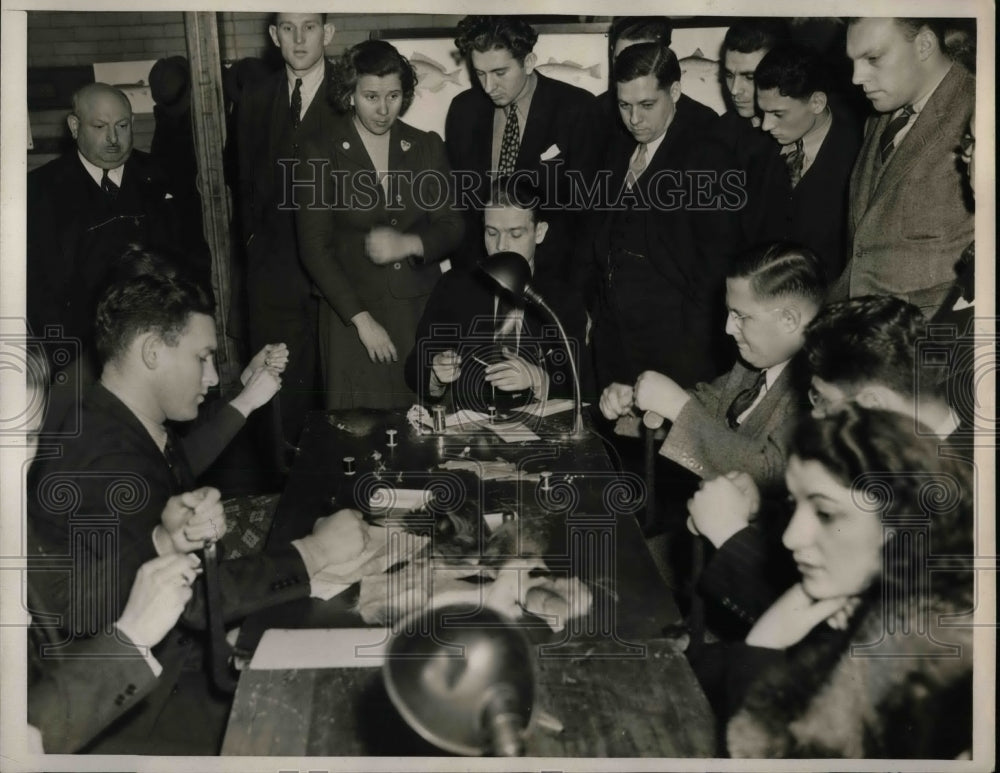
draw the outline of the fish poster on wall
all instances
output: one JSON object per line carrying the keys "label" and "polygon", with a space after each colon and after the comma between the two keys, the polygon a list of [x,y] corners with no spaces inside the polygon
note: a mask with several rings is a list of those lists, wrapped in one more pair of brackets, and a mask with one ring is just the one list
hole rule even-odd
{"label": "fish poster on wall", "polygon": [[[404,118],[406,122],[420,129],[436,132],[443,137],[448,106],[455,95],[470,87],[469,73],[451,37],[387,39],[413,64],[418,80],[414,101]],[[540,34],[534,50],[537,58],[536,69],[544,76],[563,81],[587,90],[596,95],[603,93],[608,87],[607,36],[605,32],[545,33]],[[671,45],[680,60],[683,92],[721,113],[725,110],[718,73],[718,55],[726,27],[675,29]]]}

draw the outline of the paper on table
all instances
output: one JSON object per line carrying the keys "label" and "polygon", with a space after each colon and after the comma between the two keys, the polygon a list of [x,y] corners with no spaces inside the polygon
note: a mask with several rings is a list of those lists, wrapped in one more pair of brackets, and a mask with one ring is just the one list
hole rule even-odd
{"label": "paper on table", "polygon": [[265,631],[249,665],[250,670],[302,669],[310,668],[381,667],[390,632],[385,628],[344,628],[339,629],[272,629]]}
{"label": "paper on table", "polygon": [[575,401],[567,398],[551,399],[544,401],[535,401],[514,410],[532,416],[545,417],[574,409],[575,405]]}
{"label": "paper on table", "polygon": [[337,565],[327,566],[311,578],[311,597],[327,600],[341,593],[366,575],[377,574],[386,571],[389,567],[406,559],[429,542],[430,537],[408,533],[403,527],[391,527],[369,526],[369,542],[364,551],[354,559]]}
{"label": "paper on table", "polygon": [[369,499],[369,507],[373,513],[381,514],[398,511],[408,512],[423,509],[434,497],[433,492],[423,489],[394,488],[390,486],[382,485],[375,489]]}

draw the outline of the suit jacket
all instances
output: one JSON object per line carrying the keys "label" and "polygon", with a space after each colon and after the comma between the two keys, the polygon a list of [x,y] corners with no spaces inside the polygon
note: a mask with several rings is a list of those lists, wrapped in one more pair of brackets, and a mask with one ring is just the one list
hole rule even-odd
{"label": "suit jacket", "polygon": [[[516,161],[516,170],[524,172],[539,191],[543,211],[549,223],[547,265],[536,265],[539,274],[551,272],[569,278],[579,202],[571,194],[580,187],[578,180],[591,181],[596,171],[601,149],[595,142],[593,127],[597,125],[599,117],[593,95],[582,89],[535,73],[537,81]],[[458,190],[468,190],[467,201],[458,202],[466,213],[466,229],[461,248],[453,259],[471,266],[484,254],[482,218],[482,207],[489,197],[495,105],[475,82],[472,88],[455,96],[450,105],[446,119],[445,136],[449,162],[459,180],[468,179],[468,187],[461,183],[455,185]]]}
{"label": "suit jacket", "polygon": [[41,335],[47,325],[62,325],[64,336],[81,338],[85,349],[90,347],[96,302],[108,278],[108,273],[129,244],[137,242],[177,260],[181,266],[190,269],[183,248],[177,244],[178,224],[173,199],[165,176],[145,153],[134,150],[125,164],[120,190],[114,202],[110,202],[83,166],[75,150],[31,172],[27,182],[27,311],[32,330]]}
{"label": "suit jacket", "polygon": [[783,200],[789,188],[787,167],[780,154],[780,147],[772,137],[733,110],[723,114],[715,126],[715,134],[734,156],[736,168],[745,173],[743,205],[738,212],[744,244],[751,246],[769,243],[782,239],[787,226],[784,220],[782,208],[775,208],[774,202]]}
{"label": "suit jacket", "polygon": [[[636,143],[631,137],[615,136],[608,157],[610,204],[603,216],[591,217],[593,231],[588,234],[591,270],[596,279],[597,295],[593,336],[599,384],[634,381],[639,373],[650,368],[667,374],[686,387],[721,372],[722,290],[731,257],[741,244],[738,215],[730,208],[740,192],[726,187],[735,163],[723,144],[706,135],[702,124],[678,112],[631,194],[625,191],[625,178]],[[644,257],[615,262],[610,255],[618,231],[626,235],[631,250]],[[711,177],[706,189],[699,181]],[[696,194],[693,190],[696,183],[703,186]]]}
{"label": "suit jacket", "polygon": [[838,102],[833,105],[832,124],[814,160],[795,188],[791,188],[787,174],[781,182],[784,195],[768,204],[784,214],[782,238],[808,247],[820,257],[828,283],[834,281],[843,270],[846,239],[847,204],[850,172],[859,151],[861,138],[859,125],[846,106]]}
{"label": "suit jacket", "polygon": [[879,162],[879,139],[892,117],[889,113],[871,117],[866,124],[865,138],[850,180],[847,266],[831,291],[831,298],[840,299],[869,294],[892,294],[917,305],[930,316],[938,308],[955,278],[954,266],[974,235],[974,217],[965,204],[964,177],[955,160],[955,153],[975,106],[975,78],[961,66],[954,63],[885,165]]}
{"label": "suit jacket", "polygon": [[746,471],[762,489],[781,485],[786,465],[787,433],[802,408],[802,401],[794,386],[792,361],[782,372],[760,402],[735,430],[729,429],[725,414],[737,395],[753,383],[757,373],[737,361],[731,371],[712,382],[699,384],[691,392],[692,397],[677,416],[659,453],[704,478],[708,478],[734,470]]}
{"label": "suit jacket", "polygon": [[[309,157],[329,160],[320,186],[313,189],[314,199],[300,202],[297,219],[303,262],[314,283],[345,325],[371,302],[391,298],[415,298],[429,293],[442,273],[437,263],[459,244],[463,227],[461,215],[451,207],[450,176],[443,143],[434,132],[424,132],[397,120],[390,129],[389,163],[392,201],[388,201],[382,186],[376,182],[374,166],[361,140],[351,116],[340,116]],[[420,235],[424,246],[423,260],[402,260],[381,267],[374,264],[366,257],[364,245],[368,231],[377,226],[391,227],[403,233]]]}
{"label": "suit jacket", "polygon": [[[462,402],[463,383],[481,382],[480,365],[472,359],[473,354],[488,362],[499,361],[492,358],[496,290],[487,278],[474,270],[453,270],[445,274],[431,295],[417,329],[416,342],[406,361],[405,374],[407,385],[420,396],[427,396],[433,355],[451,348],[463,354],[462,375],[452,388],[460,407],[475,407],[475,398]],[[561,338],[551,318],[533,304],[526,304],[520,342],[522,355],[531,362],[542,365],[550,377],[549,397],[573,397],[573,377]],[[574,355],[578,364],[587,357],[583,351],[586,320],[582,304],[576,295],[542,277],[531,281],[559,317],[575,350]]]}
{"label": "suit jacket", "polygon": [[[244,244],[247,250],[248,290],[251,300],[251,324],[255,315],[267,314],[268,307],[277,306],[294,310],[303,308],[311,295],[310,281],[300,261],[293,212],[289,206],[291,194],[285,179],[285,174],[294,174],[297,179],[308,178],[313,170],[308,164],[301,164],[293,171],[277,163],[289,150],[281,147],[282,136],[289,118],[289,100],[286,70],[282,69],[244,94],[239,111],[239,201]],[[302,118],[297,137],[301,152],[296,157],[306,160],[305,149],[329,137],[336,114],[326,98],[325,79]]]}

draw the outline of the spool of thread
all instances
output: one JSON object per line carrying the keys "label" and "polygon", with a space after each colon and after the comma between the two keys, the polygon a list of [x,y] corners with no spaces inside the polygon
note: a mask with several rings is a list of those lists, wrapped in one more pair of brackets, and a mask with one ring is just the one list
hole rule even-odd
{"label": "spool of thread", "polygon": [[492,406],[488,406],[488,419],[490,423],[495,423],[497,416],[497,411],[496,407],[491,405]]}
{"label": "spool of thread", "polygon": [[541,487],[543,491],[548,492],[551,490],[550,479],[552,474],[551,471],[544,471],[540,473],[542,482],[542,486]]}
{"label": "spool of thread", "polygon": [[436,434],[445,434],[446,430],[446,411],[444,405],[435,405],[432,412],[433,422],[433,432]]}
{"label": "spool of thread", "polygon": [[397,429],[386,429],[387,441],[387,446],[391,448],[396,447],[397,443],[396,439],[397,433]]}
{"label": "spool of thread", "polygon": [[343,470],[346,475],[354,475],[356,471],[354,465],[355,461],[355,457],[351,456],[343,457]]}

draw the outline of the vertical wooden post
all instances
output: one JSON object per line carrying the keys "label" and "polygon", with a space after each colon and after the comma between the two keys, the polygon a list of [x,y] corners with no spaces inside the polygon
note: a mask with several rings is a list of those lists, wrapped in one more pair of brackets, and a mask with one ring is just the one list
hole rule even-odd
{"label": "vertical wooden post", "polygon": [[240,365],[235,344],[229,333],[229,320],[231,304],[231,251],[230,238],[231,206],[223,172],[223,150],[226,132],[222,82],[222,70],[216,14],[212,12],[184,12],[184,20],[192,83],[192,119],[198,170],[198,186],[201,197],[205,237],[212,255],[212,283],[216,301],[216,324],[219,344],[217,358],[222,394],[238,383]]}

